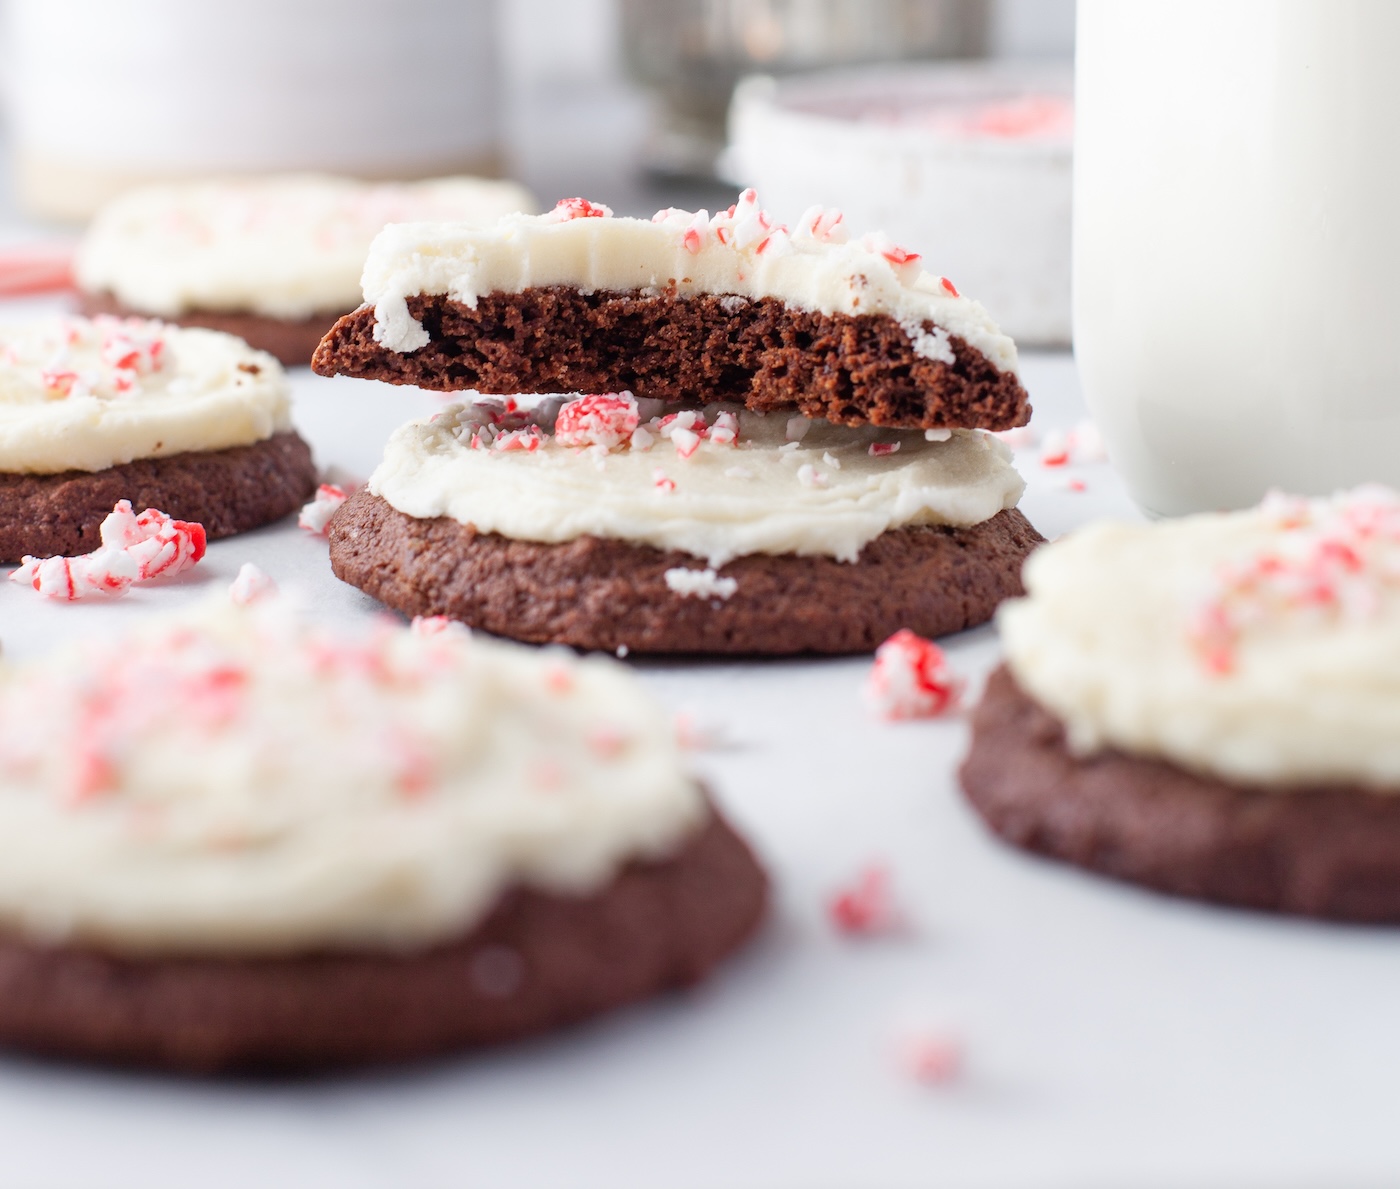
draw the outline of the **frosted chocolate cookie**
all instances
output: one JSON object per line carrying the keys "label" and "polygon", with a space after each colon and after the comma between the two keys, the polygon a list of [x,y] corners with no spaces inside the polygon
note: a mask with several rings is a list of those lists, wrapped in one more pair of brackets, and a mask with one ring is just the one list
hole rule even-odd
{"label": "frosted chocolate cookie", "polygon": [[984,622],[1002,600],[1020,592],[1020,566],[1041,538],[1014,507],[1024,487],[1000,441],[977,431],[900,431],[854,428],[715,404],[663,414],[661,404],[621,395],[545,401],[528,411],[494,400],[458,406],[396,430],[370,483],[343,505],[330,522],[330,557],[337,575],[406,614],[441,614],[517,639],[632,652],[773,654],[867,652],[900,627],[935,636]]}
{"label": "frosted chocolate cookie", "polygon": [[464,177],[395,184],[372,184],[329,176],[289,175],[257,179],[212,181],[143,187],[123,195],[99,212],[79,248],[75,270],[86,313],[138,314],[233,333],[290,365],[307,365],[318,342],[339,316],[359,305],[360,274],[371,240],[387,223],[426,219],[490,221],[506,213],[534,209],[530,195],[513,183]]}
{"label": "frosted chocolate cookie", "polygon": [[700,978],[755,930],[765,907],[766,877],[683,767],[669,719],[620,665],[490,642],[439,619],[403,628],[378,622],[353,633],[314,629],[241,575],[238,605],[225,599],[38,662],[0,670],[0,1045],[81,1059],[199,1071],[308,1068],[423,1057],[546,1031]]}
{"label": "frosted chocolate cookie", "polygon": [[425,223],[388,226],[373,243],[364,271],[364,306],[340,320],[317,350],[313,369],[444,390],[472,389],[500,394],[633,391],[638,397],[691,402],[735,402],[757,412],[791,412],[836,423],[917,429],[1008,428],[1027,422],[1031,408],[1016,373],[1016,349],[979,304],[959,294],[952,282],[924,271],[919,257],[876,234],[849,240],[840,213],[813,207],[792,230],[776,223],[747,190],[734,207],[715,216],[667,209],[650,221],[612,217],[607,208],[573,198],[544,216],[506,216],[492,226]]}
{"label": "frosted chocolate cookie", "polygon": [[972,748],[961,772],[966,795],[994,830],[1016,845],[1164,891],[1241,906],[1357,921],[1400,921],[1400,562],[1400,496],[1371,487],[1320,501],[1271,496],[1257,510],[1146,525],[1096,525],[1037,552],[1025,569],[1029,597],[1004,605],[998,617],[1007,656],[974,716]]}
{"label": "frosted chocolate cookie", "polygon": [[130,500],[136,508],[157,507],[179,520],[198,521],[212,539],[259,527],[293,512],[316,486],[311,451],[291,427],[290,388],[278,362],[231,336],[136,319],[58,318],[0,329],[0,559],[15,563],[23,556],[86,553],[98,546],[98,527],[119,500]]}
{"label": "frosted chocolate cookie", "polygon": [[288,383],[277,360],[230,336],[206,330],[181,329],[154,321],[100,317],[55,319],[0,328],[0,560],[17,561],[24,555],[81,554],[97,548],[100,523],[118,501],[159,508],[177,519],[201,523],[211,539],[266,525],[299,507],[316,484],[308,445],[291,429]]}

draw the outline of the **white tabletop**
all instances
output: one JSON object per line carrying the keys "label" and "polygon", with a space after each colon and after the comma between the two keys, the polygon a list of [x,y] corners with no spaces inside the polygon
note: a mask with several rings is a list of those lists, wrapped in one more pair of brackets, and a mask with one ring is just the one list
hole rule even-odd
{"label": "white tabletop", "polygon": [[[771,920],[758,941],[704,986],[525,1046],[387,1073],[296,1082],[199,1082],[0,1059],[0,1181],[42,1186],[466,1186],[623,1189],[883,1187],[1358,1186],[1400,1183],[1400,1026],[1400,934],[1279,919],[1166,899],[1020,854],[991,839],[960,797],[954,771],[967,742],[963,720],[890,725],[873,720],[858,700],[868,658],[822,661],[635,665],[660,698],[719,730],[727,745],[698,754],[697,766],[767,862],[777,889]],[[36,655],[59,640],[178,606],[229,580],[248,559],[307,594],[319,614],[340,619],[368,615],[374,604],[330,576],[323,543],[287,524],[215,545],[187,583],[137,590],[119,603],[48,604],[18,586],[0,583],[0,636],[9,655]],[[367,474],[389,429],[439,398],[352,380],[324,381],[303,372],[297,379],[297,421],[322,461]],[[1137,516],[1107,465],[1076,468],[1088,490],[1073,493],[1031,453],[1020,458],[1030,485],[1023,508],[1048,537],[1098,516]],[[908,936],[854,940],[833,933],[823,909],[830,892],[875,858],[888,862],[913,927]],[[962,1040],[967,1076],[941,1088],[913,1082],[894,1058],[898,1037],[926,1025]],[[1023,366],[1041,428],[1071,425],[1082,415],[1072,361],[1040,355]],[[998,654],[987,627],[945,642],[955,668],[979,680]]]}

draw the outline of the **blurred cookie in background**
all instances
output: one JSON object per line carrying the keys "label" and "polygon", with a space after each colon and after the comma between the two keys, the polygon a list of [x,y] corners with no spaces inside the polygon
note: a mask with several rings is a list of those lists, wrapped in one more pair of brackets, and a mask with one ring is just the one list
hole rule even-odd
{"label": "blurred cookie in background", "polygon": [[503,214],[534,210],[531,194],[513,182],[453,176],[410,183],[371,184],[327,175],[289,174],[256,179],[215,180],[141,187],[113,200],[98,213],[79,247],[74,269],[84,312],[150,316],[234,334],[291,366],[306,365],[319,341],[338,317],[360,305],[360,275],[371,240],[388,223],[447,219],[488,224]]}

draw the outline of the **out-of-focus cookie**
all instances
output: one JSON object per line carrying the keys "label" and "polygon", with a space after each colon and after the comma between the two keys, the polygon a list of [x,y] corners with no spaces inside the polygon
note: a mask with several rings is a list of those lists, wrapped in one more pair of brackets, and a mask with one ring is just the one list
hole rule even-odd
{"label": "out-of-focus cookie", "polygon": [[222,601],[0,675],[0,1045],[85,1059],[199,1071],[318,1067],[425,1057],[547,1030],[700,978],[752,933],[763,913],[767,882],[752,855],[684,769],[669,720],[621,665],[485,641],[444,620],[418,621],[411,629],[378,622],[352,633],[309,628],[259,583],[242,583],[243,606]]}
{"label": "out-of-focus cookie", "polygon": [[1167,892],[1242,906],[1357,921],[1400,921],[1400,503],[1394,492],[1370,487],[1318,501],[1273,496],[1256,510],[1152,524],[1092,526],[1039,551],[1026,566],[1027,598],[1004,605],[998,619],[1007,656],[974,715],[972,746],[961,775],[967,797],[997,833],[1019,846]]}
{"label": "out-of-focus cookie", "polygon": [[291,428],[289,385],[278,361],[231,336],[140,319],[57,318],[0,328],[0,560],[16,561],[25,555],[82,554],[98,547],[100,522],[124,498],[138,508],[157,507],[177,519],[201,523],[212,539],[268,524],[296,509],[316,486],[309,446]]}
{"label": "out-of-focus cookie", "polygon": [[322,336],[338,317],[359,305],[360,275],[371,240],[387,223],[444,219],[489,222],[504,214],[533,209],[533,198],[515,183],[467,177],[451,177],[411,183],[369,183],[323,175],[282,175],[266,177],[144,186],[111,202],[97,215],[80,246],[74,268],[85,312],[151,316],[235,334],[290,366],[306,365]]}

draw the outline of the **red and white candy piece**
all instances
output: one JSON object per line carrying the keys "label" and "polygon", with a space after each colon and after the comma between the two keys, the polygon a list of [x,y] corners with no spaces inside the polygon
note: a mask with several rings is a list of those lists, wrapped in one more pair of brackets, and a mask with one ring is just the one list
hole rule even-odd
{"label": "red and white candy piece", "polygon": [[246,606],[273,597],[278,589],[274,580],[253,563],[244,563],[229,588],[230,600],[237,605]]}
{"label": "red and white candy piece", "polygon": [[320,484],[312,501],[303,506],[298,515],[298,527],[317,535],[326,535],[329,521],[336,511],[348,498],[350,493],[338,484]]}
{"label": "red and white candy piece", "polygon": [[879,647],[864,689],[865,700],[881,717],[890,720],[936,717],[957,709],[964,683],[949,667],[942,651],[937,645],[907,629],[901,629]]}
{"label": "red and white candy piece", "polygon": [[560,407],[555,420],[554,431],[557,443],[570,447],[600,446],[607,450],[619,449],[638,430],[640,419],[636,400],[630,393],[585,395]]}
{"label": "red and white candy piece", "polygon": [[147,509],[137,516],[128,500],[120,501],[100,525],[101,548],[89,554],[72,557],[58,556],[40,559],[28,555],[10,576],[11,581],[29,584],[43,596],[64,601],[73,601],[96,594],[121,595],[135,583],[162,577],[172,577],[195,565],[205,555],[206,535],[202,524],[174,520],[156,509]]}
{"label": "red and white candy piece", "polygon": [[955,1082],[962,1076],[966,1064],[964,1046],[958,1038],[949,1032],[934,1030],[922,1030],[901,1036],[897,1048],[898,1064],[910,1078],[923,1085],[940,1086]]}
{"label": "red and white candy piece", "polygon": [[575,197],[560,200],[546,218],[549,222],[565,222],[581,218],[598,218],[611,217],[613,213],[609,207],[600,203],[594,203],[580,197]]}
{"label": "red and white candy piece", "polygon": [[882,863],[872,863],[864,867],[853,882],[838,890],[827,903],[827,918],[836,932],[853,936],[869,936],[886,935],[903,931],[907,926],[907,919],[898,907],[892,892],[890,870]]}

